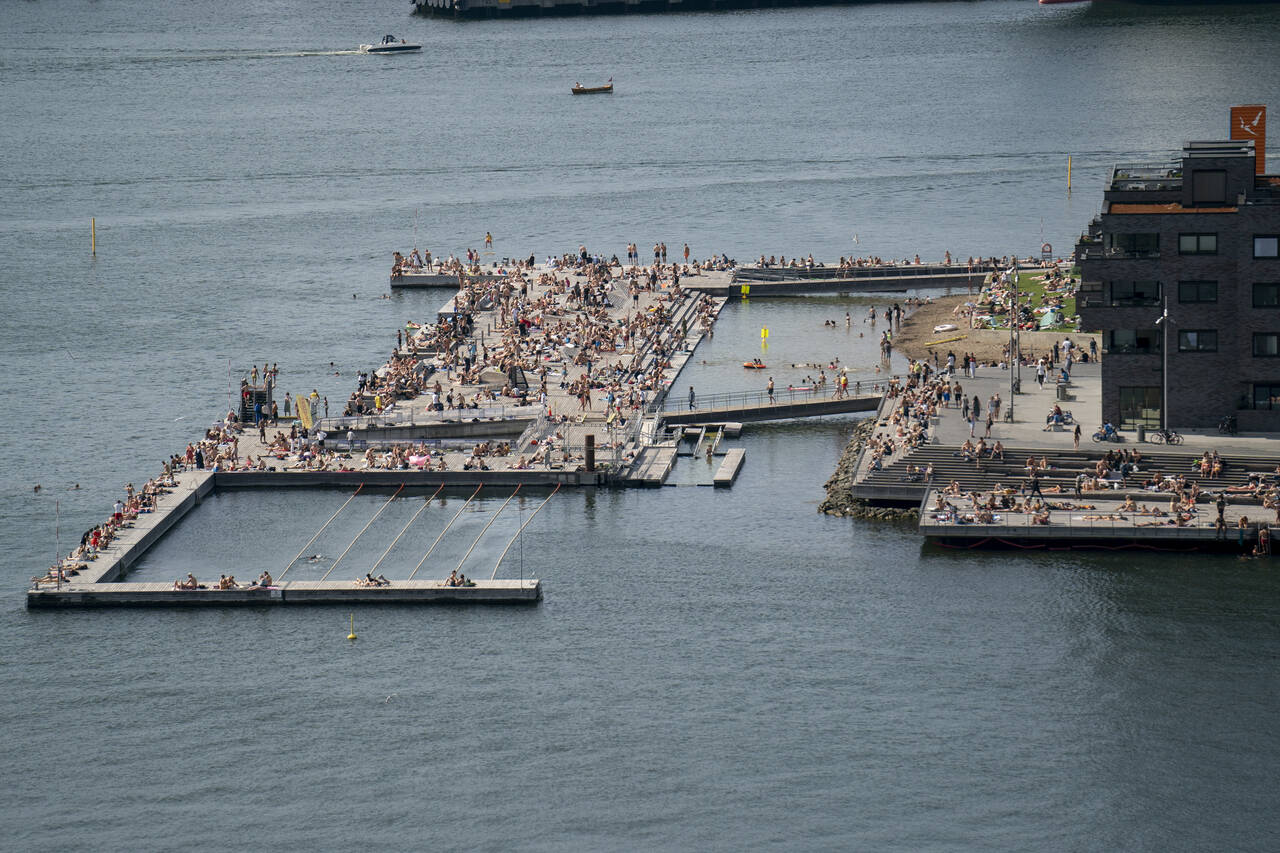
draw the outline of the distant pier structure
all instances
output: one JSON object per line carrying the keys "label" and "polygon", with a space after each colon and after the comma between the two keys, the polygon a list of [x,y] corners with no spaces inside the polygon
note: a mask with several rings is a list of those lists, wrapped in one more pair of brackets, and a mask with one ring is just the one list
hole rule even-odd
{"label": "distant pier structure", "polygon": [[416,13],[460,19],[557,15],[647,13],[670,11],[696,11],[822,5],[846,5],[867,0],[603,0],[490,0],[412,0]]}

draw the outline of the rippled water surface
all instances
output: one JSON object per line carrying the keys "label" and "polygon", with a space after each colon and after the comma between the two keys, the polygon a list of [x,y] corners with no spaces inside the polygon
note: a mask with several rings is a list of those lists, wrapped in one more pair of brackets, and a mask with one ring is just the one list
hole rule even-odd
{"label": "rippled water surface", "polygon": [[[245,5],[49,2],[0,6],[0,288],[7,310],[0,342],[0,539],[6,555],[1,767],[11,784],[0,808],[5,847],[22,850],[208,848],[321,849],[1275,849],[1280,831],[1273,799],[1280,583],[1270,566],[1219,558],[948,552],[923,549],[910,528],[828,519],[815,509],[853,420],[753,425],[740,441],[748,460],[733,490],[711,490],[705,461],[683,460],[666,490],[557,494],[499,569],[543,578],[548,597],[535,609],[357,609],[354,645],[343,609],[27,613],[20,594],[26,579],[103,514],[125,481],[142,482],[224,408],[229,381],[251,362],[279,362],[286,389],[344,399],[356,370],[381,364],[398,323],[431,317],[444,293],[385,294],[390,251],[417,244],[447,255],[496,237],[496,256],[689,242],[695,255],[1029,253],[1046,241],[1064,251],[1098,207],[1105,169],[1114,161],[1167,159],[1185,139],[1223,136],[1230,103],[1278,102],[1280,18],[1275,6],[1039,8],[1034,2],[912,3],[746,12],[455,24],[406,16],[404,4],[265,2]],[[760,386],[739,364],[760,353],[784,386],[835,356],[874,380],[874,333],[821,325],[884,300],[824,298],[732,304],[678,381],[706,393]],[[148,556],[137,577],[256,572],[286,564],[347,495],[319,492],[225,493],[207,502]],[[294,573],[321,575],[390,495],[358,498]],[[422,494],[397,498],[335,571],[365,571],[421,505]],[[405,577],[466,497],[426,510],[379,569]],[[480,576],[542,495],[513,500],[463,565]],[[456,565],[507,494],[473,503],[440,548],[443,566]],[[421,56],[367,57],[349,51],[389,31],[427,44]],[[612,98],[571,98],[568,85],[614,76]],[[98,257],[88,256],[89,217],[97,217]],[[1065,194],[1066,156],[1074,157],[1075,193]]]}

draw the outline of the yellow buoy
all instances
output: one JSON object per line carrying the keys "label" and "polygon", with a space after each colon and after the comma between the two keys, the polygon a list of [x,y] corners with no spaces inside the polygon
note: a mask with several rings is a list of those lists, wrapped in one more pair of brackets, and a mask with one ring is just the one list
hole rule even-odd
{"label": "yellow buoy", "polygon": [[762,339],[767,339],[769,336],[769,328],[765,327],[761,329],[760,335]]}
{"label": "yellow buoy", "polygon": [[354,631],[354,621],[353,614],[350,614],[350,632],[347,638],[350,641],[354,641],[358,638]]}

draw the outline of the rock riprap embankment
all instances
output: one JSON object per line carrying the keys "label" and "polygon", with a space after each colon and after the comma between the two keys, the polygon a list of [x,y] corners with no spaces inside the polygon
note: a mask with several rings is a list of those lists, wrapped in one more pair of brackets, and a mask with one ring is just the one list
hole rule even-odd
{"label": "rock riprap embankment", "polygon": [[855,427],[850,440],[837,463],[835,471],[825,485],[827,493],[817,510],[830,516],[887,520],[908,520],[918,518],[918,510],[870,506],[865,501],[854,499],[851,494],[857,459],[863,444],[875,429],[876,421],[873,417],[864,420]]}

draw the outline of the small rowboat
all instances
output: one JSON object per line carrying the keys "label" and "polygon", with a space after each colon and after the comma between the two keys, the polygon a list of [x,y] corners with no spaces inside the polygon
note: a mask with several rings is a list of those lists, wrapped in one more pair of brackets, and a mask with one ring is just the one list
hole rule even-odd
{"label": "small rowboat", "polygon": [[754,360],[755,361],[744,362],[742,366],[747,369],[766,369],[766,365],[758,359]]}
{"label": "small rowboat", "polygon": [[576,83],[571,89],[572,94],[576,95],[597,94],[613,94],[613,89],[612,78],[610,78],[606,84],[599,86],[584,86]]}

